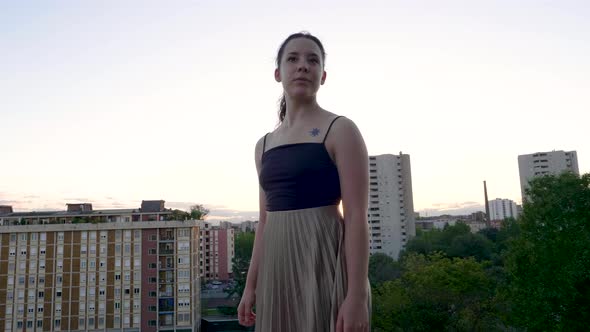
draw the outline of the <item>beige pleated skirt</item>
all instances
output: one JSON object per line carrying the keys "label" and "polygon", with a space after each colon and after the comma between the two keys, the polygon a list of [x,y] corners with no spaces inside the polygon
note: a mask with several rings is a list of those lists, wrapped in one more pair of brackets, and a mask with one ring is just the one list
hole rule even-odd
{"label": "beige pleated skirt", "polygon": [[[256,331],[267,332],[320,332],[335,331],[338,310],[345,298],[347,289],[346,264],[344,249],[344,222],[336,205],[323,207],[295,210],[268,212],[264,232],[264,243],[263,252],[259,266],[256,291]],[[369,317],[371,306],[369,297]]]}

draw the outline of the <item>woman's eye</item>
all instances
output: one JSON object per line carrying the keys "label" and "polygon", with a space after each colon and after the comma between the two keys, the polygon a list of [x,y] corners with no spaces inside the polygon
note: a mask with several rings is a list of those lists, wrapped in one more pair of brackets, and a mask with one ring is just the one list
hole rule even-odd
{"label": "woman's eye", "polygon": [[292,62],[293,62],[297,59],[294,57],[289,57],[288,56],[287,61]]}

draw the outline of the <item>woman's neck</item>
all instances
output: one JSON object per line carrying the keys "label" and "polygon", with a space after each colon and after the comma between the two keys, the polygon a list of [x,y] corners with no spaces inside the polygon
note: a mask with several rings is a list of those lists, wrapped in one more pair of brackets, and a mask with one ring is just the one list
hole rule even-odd
{"label": "woman's neck", "polygon": [[321,110],[320,106],[319,106],[315,97],[304,100],[296,100],[290,99],[287,95],[286,100],[287,111],[286,113],[282,125],[286,127],[292,127],[296,124],[306,120],[308,118],[316,113]]}

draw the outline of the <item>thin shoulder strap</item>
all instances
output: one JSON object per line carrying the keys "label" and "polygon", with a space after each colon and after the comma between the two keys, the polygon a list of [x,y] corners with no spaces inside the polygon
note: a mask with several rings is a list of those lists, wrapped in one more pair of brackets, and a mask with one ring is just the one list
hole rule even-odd
{"label": "thin shoulder strap", "polygon": [[343,116],[338,116],[334,118],[330,124],[327,130],[324,138],[322,143],[325,143],[326,140],[330,130],[333,124],[337,119],[342,117]]}
{"label": "thin shoulder strap", "polygon": [[262,152],[264,155],[265,150],[266,140],[268,134],[269,133],[265,134],[263,141],[263,148]]}

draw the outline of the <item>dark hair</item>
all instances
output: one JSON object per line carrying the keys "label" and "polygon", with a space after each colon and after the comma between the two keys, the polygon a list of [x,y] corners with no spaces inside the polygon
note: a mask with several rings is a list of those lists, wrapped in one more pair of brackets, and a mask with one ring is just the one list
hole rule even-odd
{"label": "dark hair", "polygon": [[[285,39],[278,50],[278,54],[276,60],[276,65],[280,70],[280,63],[286,46],[291,40],[299,38],[305,38],[311,40],[317,44],[320,49],[321,53],[322,63],[324,63],[326,55],[323,45],[319,39],[308,32],[300,32],[298,33],[292,34]],[[280,99],[279,106],[279,122],[283,121],[285,117],[287,109],[286,106],[286,101],[284,92]]]}

